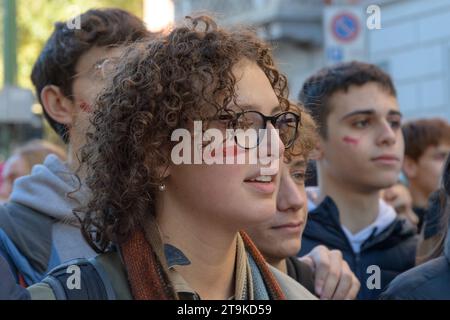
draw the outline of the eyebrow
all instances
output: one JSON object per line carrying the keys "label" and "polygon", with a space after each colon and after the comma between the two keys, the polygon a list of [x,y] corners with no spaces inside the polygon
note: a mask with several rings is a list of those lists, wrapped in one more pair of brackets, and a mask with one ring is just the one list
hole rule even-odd
{"label": "eyebrow", "polygon": [[[243,111],[259,111],[260,113],[261,106],[258,106],[250,104],[246,104],[244,105],[236,106],[239,108]],[[281,107],[278,105],[273,107],[270,114],[272,115],[281,111]]]}
{"label": "eyebrow", "polygon": [[291,166],[290,164],[290,167],[295,168],[301,167],[306,168],[306,162],[303,160],[297,160],[299,161],[295,161]]}
{"label": "eyebrow", "polygon": [[[341,118],[341,121],[354,116],[357,115],[373,115],[376,113],[374,109],[366,109],[364,110],[359,110],[351,112],[345,115]],[[388,116],[395,115],[402,117],[402,113],[396,110],[391,110],[388,112]]]}
{"label": "eyebrow", "polygon": [[281,107],[279,105],[274,107],[273,108],[271,112],[271,114],[277,113],[281,111]]}

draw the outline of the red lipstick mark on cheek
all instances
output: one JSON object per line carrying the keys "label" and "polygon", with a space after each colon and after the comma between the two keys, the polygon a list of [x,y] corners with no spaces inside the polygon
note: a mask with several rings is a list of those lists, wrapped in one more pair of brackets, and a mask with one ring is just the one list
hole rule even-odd
{"label": "red lipstick mark on cheek", "polygon": [[238,153],[238,146],[236,145],[232,145],[234,146],[224,147],[223,148],[223,153],[224,157],[236,157]]}
{"label": "red lipstick mark on cheek", "polygon": [[92,108],[91,105],[86,102],[82,102],[80,105],[80,108],[83,112],[90,113],[92,112]]}
{"label": "red lipstick mark on cheek", "polygon": [[[236,157],[238,153],[240,153],[239,149],[237,145],[232,145],[234,146],[227,146],[229,147],[224,146],[222,150],[222,153],[223,157]],[[216,153],[214,148],[211,152],[211,157],[215,157]]]}
{"label": "red lipstick mark on cheek", "polygon": [[358,139],[347,136],[344,136],[342,140],[346,143],[350,145],[357,146],[359,144],[359,140]]}

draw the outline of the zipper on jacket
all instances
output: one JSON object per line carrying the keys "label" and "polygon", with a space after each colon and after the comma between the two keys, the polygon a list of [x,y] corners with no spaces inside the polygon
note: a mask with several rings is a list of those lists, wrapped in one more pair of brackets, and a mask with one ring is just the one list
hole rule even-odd
{"label": "zipper on jacket", "polygon": [[355,275],[356,275],[358,279],[362,279],[361,268],[360,264],[361,260],[361,254],[359,253],[354,253],[355,267]]}

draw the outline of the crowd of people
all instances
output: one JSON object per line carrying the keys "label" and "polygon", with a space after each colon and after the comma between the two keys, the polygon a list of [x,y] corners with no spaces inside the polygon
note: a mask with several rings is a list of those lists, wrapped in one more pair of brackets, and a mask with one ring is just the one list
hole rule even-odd
{"label": "crowd of people", "polygon": [[[0,299],[234,299],[238,300],[281,299],[450,299],[450,257],[448,236],[450,185],[450,123],[438,118],[403,121],[395,87],[390,75],[375,65],[356,61],[326,67],[310,76],[299,90],[297,102],[290,99],[287,79],[277,67],[270,45],[245,28],[224,29],[208,16],[187,17],[184,25],[162,34],[150,33],[139,18],[121,9],[92,9],[80,15],[81,29],[71,29],[66,22],[58,22],[35,63],[31,77],[46,120],[68,147],[64,150],[43,141],[32,141],[16,150],[2,167],[0,187]],[[214,137],[200,143],[200,147],[211,147],[208,156],[198,150],[196,127],[201,120],[201,133],[225,134],[224,141]],[[258,163],[209,162],[222,152],[226,159],[248,158],[257,153]],[[174,149],[183,158],[206,156],[200,164],[173,162]],[[70,270],[78,269],[85,285],[79,287]],[[188,136],[181,151],[173,132]],[[251,129],[255,136],[244,134]]]}

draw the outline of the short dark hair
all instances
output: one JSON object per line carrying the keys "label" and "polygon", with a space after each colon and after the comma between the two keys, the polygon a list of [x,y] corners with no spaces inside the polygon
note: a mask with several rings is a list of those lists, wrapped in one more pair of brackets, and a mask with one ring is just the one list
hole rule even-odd
{"label": "short dark hair", "polygon": [[390,76],[378,67],[372,64],[354,61],[351,61],[324,68],[311,76],[306,80],[301,89],[298,97],[300,101],[311,115],[319,129],[319,133],[323,138],[327,138],[327,133],[326,120],[331,111],[331,107],[328,103],[328,99],[335,93],[339,91],[347,92],[351,85],[361,86],[371,82],[377,83],[392,96],[396,97],[396,91]]}
{"label": "short dark hair", "polygon": [[437,146],[442,143],[450,143],[450,125],[446,120],[439,118],[432,118],[428,119],[421,119],[405,123],[402,127],[403,134],[405,141],[405,155],[416,161],[420,158],[429,146]]}
{"label": "short dark hair", "polygon": [[[111,8],[107,9],[95,9],[89,10],[79,16],[81,29],[70,28],[68,22],[59,22],[55,23],[55,28],[45,45],[33,67],[31,79],[35,87],[36,93],[40,103],[42,104],[41,97],[41,93],[44,87],[48,85],[54,85],[58,86],[66,97],[72,98],[72,87],[76,64],[81,56],[95,45],[100,47],[126,44],[146,37],[151,34],[146,28],[142,20],[130,13],[121,9]],[[67,144],[69,140],[66,126],[56,121],[49,116],[44,107],[44,115],[50,125]]]}

